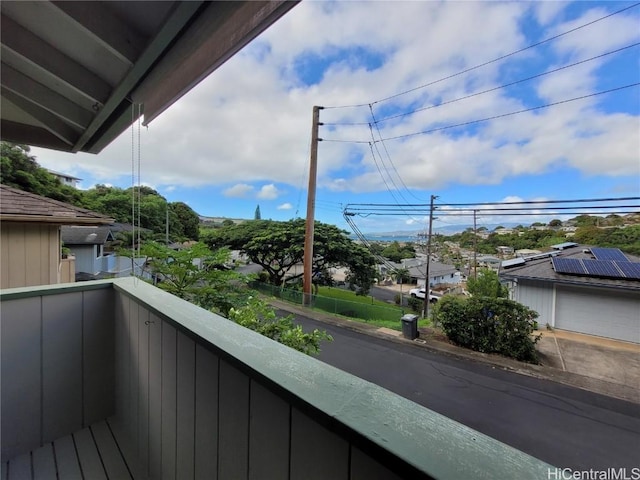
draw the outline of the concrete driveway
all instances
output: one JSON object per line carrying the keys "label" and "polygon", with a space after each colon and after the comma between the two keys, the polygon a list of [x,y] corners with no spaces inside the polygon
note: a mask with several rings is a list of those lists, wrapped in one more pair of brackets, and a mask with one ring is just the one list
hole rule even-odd
{"label": "concrete driveway", "polygon": [[640,391],[640,345],[631,343],[554,329],[541,331],[542,336],[537,345],[540,355],[541,365],[582,376],[616,384]]}

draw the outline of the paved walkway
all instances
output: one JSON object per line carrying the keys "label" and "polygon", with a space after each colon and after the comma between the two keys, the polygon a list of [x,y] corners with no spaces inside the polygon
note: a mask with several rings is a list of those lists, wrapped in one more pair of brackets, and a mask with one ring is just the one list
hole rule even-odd
{"label": "paved walkway", "polygon": [[486,363],[523,374],[558,382],[594,392],[640,404],[640,345],[557,330],[552,331],[548,330],[541,331],[542,337],[538,344],[541,361],[541,365],[532,365],[497,355],[480,353],[453,345],[433,336],[424,335],[413,341],[403,338],[400,332],[346,319],[324,312],[312,310],[272,298],[267,299],[276,308],[296,314],[395,342],[409,343],[418,348],[427,348],[441,353],[465,358],[474,361]]}

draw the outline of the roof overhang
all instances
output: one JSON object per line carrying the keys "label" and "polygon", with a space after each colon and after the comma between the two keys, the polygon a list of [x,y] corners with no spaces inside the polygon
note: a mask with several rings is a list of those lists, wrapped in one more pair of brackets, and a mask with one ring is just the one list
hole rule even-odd
{"label": "roof overhang", "polygon": [[147,124],[292,8],[297,1],[67,1],[17,1],[5,0],[0,3],[1,21],[1,140],[65,151],[98,153],[143,114]]}
{"label": "roof overhang", "polygon": [[31,223],[63,225],[80,225],[89,226],[108,225],[114,222],[116,220],[109,218],[89,218],[75,217],[63,215],[20,215],[4,214],[0,216],[0,222],[5,223],[5,222],[24,223]]}

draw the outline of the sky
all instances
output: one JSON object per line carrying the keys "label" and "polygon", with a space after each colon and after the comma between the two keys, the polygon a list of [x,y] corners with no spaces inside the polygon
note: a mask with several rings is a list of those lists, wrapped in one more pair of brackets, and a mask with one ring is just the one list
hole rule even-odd
{"label": "sky", "polygon": [[[433,228],[473,224],[471,217],[446,215],[457,208],[445,204],[640,197],[640,45],[640,5],[618,1],[452,2],[420,1],[303,1],[146,127],[129,129],[99,154],[72,154],[32,148],[39,165],[81,178],[81,189],[103,184],[127,188],[138,181],[157,190],[169,201],[183,201],[202,216],[252,219],[259,204],[262,219],[286,220],[306,216],[313,105],[321,106],[317,166],[316,219],[351,231],[342,213],[354,204],[362,214],[351,218],[361,232],[424,231],[428,222],[425,212],[390,215],[370,214],[367,204],[427,205],[434,194],[440,209]],[[477,226],[515,223],[524,225],[563,217],[560,211],[531,210],[536,215],[515,217],[480,214]]]}

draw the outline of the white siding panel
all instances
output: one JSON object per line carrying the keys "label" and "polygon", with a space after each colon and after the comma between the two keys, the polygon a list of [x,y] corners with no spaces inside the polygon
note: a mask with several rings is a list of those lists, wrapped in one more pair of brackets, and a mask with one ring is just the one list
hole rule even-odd
{"label": "white siding panel", "polygon": [[518,302],[525,305],[539,314],[537,321],[542,328],[547,324],[553,326],[554,322],[553,313],[553,285],[549,283],[539,282],[534,281],[520,280],[516,288],[516,295],[514,299]]}
{"label": "white siding panel", "polygon": [[633,292],[599,289],[568,287],[557,287],[556,328],[632,342],[640,343],[640,295]]}

